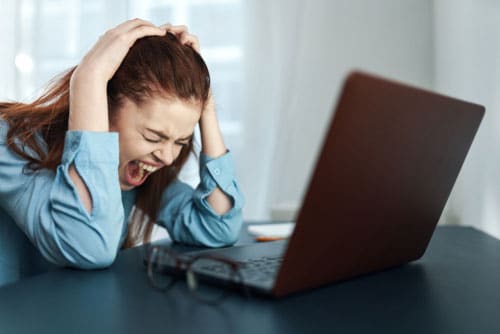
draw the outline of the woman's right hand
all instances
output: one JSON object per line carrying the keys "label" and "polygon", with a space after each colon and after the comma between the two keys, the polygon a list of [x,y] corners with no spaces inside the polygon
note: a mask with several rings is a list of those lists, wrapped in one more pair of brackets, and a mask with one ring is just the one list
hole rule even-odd
{"label": "woman's right hand", "polygon": [[77,68],[78,74],[83,73],[94,76],[95,78],[106,82],[110,80],[118,68],[133,44],[139,39],[146,36],[161,35],[165,35],[166,29],[162,27],[158,27],[147,21],[136,18],[125,22],[108,31],[100,37],[98,41],[85,56]]}
{"label": "woman's right hand", "polygon": [[68,126],[69,130],[104,131],[109,131],[108,118],[108,111],[106,89],[108,81],[113,77],[132,45],[139,39],[146,36],[163,35],[167,32],[165,27],[157,27],[147,21],[139,19],[134,19],[125,22],[110,30],[100,37],[98,41],[84,57],[73,73],[70,84],[70,118]]}

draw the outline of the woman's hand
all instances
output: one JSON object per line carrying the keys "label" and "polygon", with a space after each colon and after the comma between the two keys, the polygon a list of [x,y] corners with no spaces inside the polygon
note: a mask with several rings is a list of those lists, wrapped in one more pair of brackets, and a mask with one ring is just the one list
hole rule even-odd
{"label": "woman's hand", "polygon": [[112,77],[122,62],[132,45],[139,39],[146,36],[165,35],[167,29],[158,27],[147,21],[136,18],[125,22],[108,31],[100,37],[98,41],[84,57],[82,61],[77,68],[78,74],[84,74],[95,78],[107,83]]}
{"label": "woman's hand", "polygon": [[159,27],[164,29],[168,32],[174,34],[183,45],[187,45],[194,49],[194,50],[200,54],[200,46],[198,38],[195,35],[189,34],[187,26],[183,25],[174,26],[168,23]]}
{"label": "woman's hand", "polygon": [[123,23],[105,33],[84,57],[73,73],[70,84],[70,117],[68,126],[69,130],[104,131],[109,131],[108,116],[108,111],[106,89],[108,81],[113,77],[132,45],[139,39],[146,36],[161,35],[166,34],[166,28],[155,27],[152,23],[139,19],[133,19]]}

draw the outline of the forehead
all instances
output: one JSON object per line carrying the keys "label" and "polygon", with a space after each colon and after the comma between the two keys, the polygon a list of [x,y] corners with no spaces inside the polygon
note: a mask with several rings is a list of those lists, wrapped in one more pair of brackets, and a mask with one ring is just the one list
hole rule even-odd
{"label": "forehead", "polygon": [[201,115],[201,104],[197,103],[189,102],[176,99],[160,97],[153,97],[137,105],[139,114],[138,116],[145,122],[157,124],[158,126],[174,123],[180,125],[184,124],[189,125],[196,123]]}
{"label": "forehead", "polygon": [[188,135],[192,132],[198,121],[201,115],[201,104],[171,98],[159,97],[152,97],[139,104],[134,103],[130,100],[126,99],[119,113],[120,123],[126,126],[134,126],[139,129],[149,128],[166,133],[171,136]]}

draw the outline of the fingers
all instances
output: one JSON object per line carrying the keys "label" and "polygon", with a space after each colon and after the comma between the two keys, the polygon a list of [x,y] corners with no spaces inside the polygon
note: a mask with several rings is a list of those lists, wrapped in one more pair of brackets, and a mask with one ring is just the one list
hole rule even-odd
{"label": "fingers", "polygon": [[198,39],[196,36],[188,34],[186,34],[181,36],[180,41],[182,44],[187,45],[193,48],[196,52],[200,53],[200,48]]}
{"label": "fingers", "polygon": [[143,25],[139,26],[137,26],[131,29],[128,33],[130,37],[130,41],[132,45],[136,40],[137,40],[143,37],[150,36],[155,36],[153,35],[161,36],[165,35],[166,31],[166,30],[159,28],[155,26]]}
{"label": "fingers", "polygon": [[107,32],[106,35],[111,36],[112,40],[118,38],[126,41],[129,46],[130,46],[137,40],[143,37],[150,36],[158,35],[160,36],[166,34],[166,29],[158,27],[149,22],[145,20],[139,19],[138,18],[126,21],[112,29]]}
{"label": "fingers", "polygon": [[128,40],[129,44],[133,44],[136,40],[146,36],[159,35],[164,35],[167,31],[175,35],[183,45],[188,45],[200,54],[200,46],[198,38],[196,36],[189,33],[186,25],[173,25],[169,23],[162,25],[158,27],[148,21],[136,18],[122,23],[109,31],[112,35],[119,36],[123,36]]}
{"label": "fingers", "polygon": [[164,26],[168,26],[168,31],[171,32],[176,35],[180,35],[188,32],[188,30],[187,26],[183,25],[179,25],[175,26],[168,23]]}
{"label": "fingers", "polygon": [[164,24],[160,26],[159,27],[159,28],[164,29],[168,31],[170,27],[171,27],[173,26],[169,23],[165,23],[167,24]]}
{"label": "fingers", "polygon": [[200,46],[198,38],[195,35],[189,34],[187,26],[183,25],[180,25],[174,26],[169,23],[168,23],[161,26],[160,27],[173,34],[177,37],[182,44],[187,45],[191,47],[200,54]]}
{"label": "fingers", "polygon": [[147,21],[139,19],[134,19],[125,22],[108,31],[103,35],[99,39],[89,52],[86,54],[79,67],[83,73],[98,73],[99,80],[109,80],[114,74],[133,44],[139,39],[146,36],[165,35],[166,30],[158,27]]}
{"label": "fingers", "polygon": [[165,32],[165,29],[160,27],[156,27],[155,25],[148,21],[137,18],[136,18],[124,22],[113,29],[116,33],[120,34],[121,33],[126,33],[131,31],[139,27],[143,26],[147,26],[155,29],[158,33]]}

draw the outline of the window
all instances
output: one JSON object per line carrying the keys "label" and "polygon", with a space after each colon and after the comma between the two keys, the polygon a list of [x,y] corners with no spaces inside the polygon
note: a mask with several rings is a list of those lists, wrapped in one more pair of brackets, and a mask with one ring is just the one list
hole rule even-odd
{"label": "window", "polygon": [[159,25],[168,22],[187,25],[192,33],[199,37],[204,58],[211,72],[213,93],[215,97],[221,127],[230,148],[237,149],[242,128],[241,123],[241,104],[243,84],[242,43],[242,0],[172,0],[156,1],[134,0],[125,1],[75,0],[23,0],[16,3],[18,24],[16,52],[16,99],[31,100],[39,94],[49,80],[66,69],[76,65],[102,34],[107,30],[129,18],[140,17]]}

